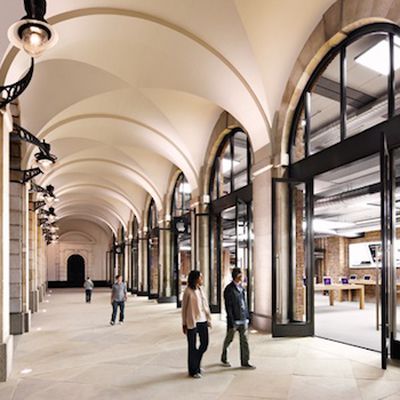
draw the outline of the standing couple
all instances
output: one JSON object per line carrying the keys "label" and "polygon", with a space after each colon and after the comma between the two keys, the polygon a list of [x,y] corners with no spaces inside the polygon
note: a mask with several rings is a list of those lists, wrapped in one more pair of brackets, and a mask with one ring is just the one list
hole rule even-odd
{"label": "standing couple", "polygon": [[[188,368],[189,376],[196,378],[201,378],[202,369],[200,368],[202,357],[207,349],[209,340],[208,328],[211,328],[211,316],[207,299],[201,287],[203,284],[203,279],[202,274],[198,271],[190,271],[188,278],[188,285],[184,293],[182,305],[182,315],[183,333],[187,336],[188,344]],[[232,282],[225,287],[224,294],[224,298],[227,317],[227,331],[223,346],[221,358],[222,365],[227,367],[231,366],[227,358],[227,351],[230,344],[233,340],[235,332],[238,331],[240,336],[240,350],[241,364],[242,368],[251,369],[255,369],[255,367],[249,364],[249,347],[247,337],[247,332],[249,317],[245,291],[241,284],[242,280],[242,274],[239,268],[232,269]],[[197,348],[197,335],[200,340],[200,344]]]}

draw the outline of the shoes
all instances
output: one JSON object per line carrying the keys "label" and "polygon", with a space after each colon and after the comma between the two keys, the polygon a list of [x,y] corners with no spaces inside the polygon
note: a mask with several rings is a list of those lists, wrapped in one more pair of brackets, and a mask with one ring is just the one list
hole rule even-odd
{"label": "shoes", "polygon": [[227,367],[231,367],[231,363],[230,362],[221,360],[222,366]]}
{"label": "shoes", "polygon": [[119,321],[119,325],[123,325],[125,323],[123,321]]}
{"label": "shoes", "polygon": [[246,364],[241,366],[242,369],[247,369],[252,370],[256,369],[256,367],[248,363]]}
{"label": "shoes", "polygon": [[200,368],[200,372],[198,373],[203,374],[205,373],[205,370],[202,368]]}
{"label": "shoes", "polygon": [[114,321],[110,321],[110,325],[112,326],[116,323]]}
{"label": "shoes", "polygon": [[201,379],[202,377],[203,376],[199,373],[197,373],[192,376],[194,379]]}

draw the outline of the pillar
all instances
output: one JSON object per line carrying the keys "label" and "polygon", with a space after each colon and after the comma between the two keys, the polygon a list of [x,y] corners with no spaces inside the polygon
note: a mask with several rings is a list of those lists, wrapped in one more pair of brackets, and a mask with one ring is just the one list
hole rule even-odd
{"label": "pillar", "polygon": [[173,293],[173,281],[174,277],[173,273],[172,250],[171,252],[172,246],[171,221],[163,220],[160,223],[160,266],[161,264],[160,273],[160,296],[158,300],[159,303],[169,303],[176,302],[176,297]]}
{"label": "pillar", "polygon": [[23,226],[24,212],[23,208],[24,190],[24,184],[21,183],[21,144],[18,138],[13,137],[10,141],[10,235],[10,333],[16,335],[25,333],[25,319],[23,292],[23,282],[25,273],[23,263],[23,237],[24,231]]}
{"label": "pillar", "polygon": [[209,228],[209,224],[208,203],[204,202],[206,196],[202,196],[202,201],[196,205],[195,224],[194,237],[192,240],[196,252],[195,259],[195,264],[192,268],[200,271],[203,276],[204,285],[203,287],[209,299],[210,291],[209,282],[210,278],[209,274],[210,270],[210,257],[209,253],[210,249]]}
{"label": "pillar", "polygon": [[0,263],[0,381],[5,381],[10,374],[12,366],[13,344],[13,337],[10,333],[10,270],[9,266],[10,256],[10,237],[9,233],[10,229],[9,210],[9,133],[12,128],[12,123],[6,114],[0,114],[0,152],[1,156],[0,169],[0,228]]}
{"label": "pillar", "polygon": [[139,232],[139,265],[138,272],[139,270],[138,283],[138,296],[147,296],[148,292],[147,271],[148,265],[148,248],[147,231],[143,230],[142,232]]}
{"label": "pillar", "polygon": [[[253,166],[253,219],[254,241],[253,267],[254,285],[254,312],[252,320],[253,327],[261,331],[271,332],[272,326],[272,255],[271,251],[272,237],[272,229],[271,212],[272,208],[271,199],[271,184],[272,180],[271,169],[265,168],[270,162],[270,158],[264,153],[262,159]],[[255,160],[260,157],[256,152]]]}
{"label": "pillar", "polygon": [[38,312],[39,297],[39,293],[37,289],[37,219],[35,211],[29,211],[29,304],[31,313]]}
{"label": "pillar", "polygon": [[22,224],[23,228],[22,243],[22,300],[23,304],[24,324],[24,331],[29,332],[31,320],[30,301],[30,267],[29,260],[30,262],[29,249],[29,191],[27,185],[24,185],[23,190],[23,202],[22,206],[23,210],[23,219]]}

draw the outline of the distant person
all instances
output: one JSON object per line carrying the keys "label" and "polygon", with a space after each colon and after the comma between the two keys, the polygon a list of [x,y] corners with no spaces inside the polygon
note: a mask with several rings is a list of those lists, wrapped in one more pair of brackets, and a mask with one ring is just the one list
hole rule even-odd
{"label": "distant person", "polygon": [[126,284],[122,280],[122,276],[117,274],[116,278],[116,282],[113,284],[111,294],[112,315],[110,325],[114,325],[116,319],[118,308],[118,306],[120,311],[119,314],[119,324],[123,324],[124,320],[124,314],[125,302],[127,299],[127,289]]}
{"label": "distant person", "polygon": [[[203,355],[207,349],[209,340],[208,329],[211,325],[211,315],[207,299],[201,287],[203,283],[203,275],[198,271],[190,271],[188,278],[188,285],[184,292],[182,304],[182,317],[183,333],[187,336],[188,346],[188,372],[190,376],[196,379],[201,378],[201,363]],[[197,338],[199,334],[200,343],[199,347],[196,346]]]}
{"label": "distant person", "polygon": [[224,298],[227,317],[227,331],[223,346],[221,361],[224,366],[231,367],[231,365],[227,358],[227,352],[229,346],[233,340],[236,331],[239,331],[240,341],[240,355],[242,368],[250,369],[254,369],[256,368],[249,363],[249,348],[247,334],[249,319],[249,314],[246,299],[246,292],[242,285],[242,273],[240,268],[233,268],[232,273],[232,282],[225,287],[224,294]]}
{"label": "distant person", "polygon": [[88,277],[87,278],[85,281],[83,286],[85,290],[86,302],[87,303],[91,303],[92,292],[94,287],[94,284],[92,280]]}

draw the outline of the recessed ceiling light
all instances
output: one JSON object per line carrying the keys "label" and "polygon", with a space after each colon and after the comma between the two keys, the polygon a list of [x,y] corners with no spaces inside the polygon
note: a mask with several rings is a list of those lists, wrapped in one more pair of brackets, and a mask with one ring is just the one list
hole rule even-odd
{"label": "recessed ceiling light", "polygon": [[[386,39],[384,39],[379,42],[356,57],[355,57],[354,61],[359,64],[382,75],[389,75],[389,68],[390,64],[389,55],[389,41]],[[394,38],[394,69],[397,70],[400,66],[400,38],[396,36]]]}

